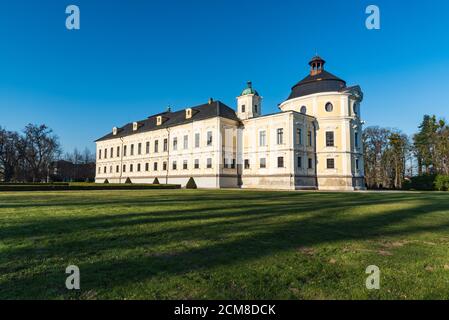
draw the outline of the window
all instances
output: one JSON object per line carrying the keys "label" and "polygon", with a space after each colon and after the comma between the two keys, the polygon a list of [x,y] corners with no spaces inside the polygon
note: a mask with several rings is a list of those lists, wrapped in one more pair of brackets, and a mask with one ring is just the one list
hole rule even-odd
{"label": "window", "polygon": [[302,130],[301,128],[297,128],[296,131],[296,143],[300,145],[302,145]]}
{"label": "window", "polygon": [[117,147],[117,152],[116,156],[119,157],[120,157],[120,146]]}
{"label": "window", "polygon": [[107,159],[107,149],[104,149],[104,158]]}
{"label": "window", "polygon": [[212,168],[212,158],[207,158],[207,168],[210,168],[208,169]]}
{"label": "window", "polygon": [[113,167],[111,165],[110,168],[109,172],[112,173],[113,171]]}
{"label": "window", "polygon": [[103,171],[104,173],[105,175],[107,171],[107,167],[105,166]]}
{"label": "window", "polygon": [[163,171],[167,171],[167,162],[163,162]]}
{"label": "window", "polygon": [[266,168],[266,158],[260,158],[259,163],[260,168]]}
{"label": "window", "polygon": [[212,138],[212,133],[213,132],[209,131],[207,133],[207,146],[211,146],[213,141]]}
{"label": "window", "polygon": [[184,149],[188,149],[188,135],[184,135],[183,143],[183,147]]}
{"label": "window", "polygon": [[283,130],[284,129],[280,128],[278,129],[277,130],[277,144],[279,145],[283,144]]}
{"label": "window", "polygon": [[312,146],[312,132],[310,131],[308,131],[308,146]]}
{"label": "window", "polygon": [[145,171],[149,171],[149,163],[145,163]]}
{"label": "window", "polygon": [[140,172],[141,170],[141,164],[139,164],[141,163],[137,164],[137,172]]}
{"label": "window", "polygon": [[355,115],[358,115],[358,104],[356,103],[354,103],[353,107],[353,111]]}
{"label": "window", "polygon": [[259,134],[259,146],[264,147],[262,146],[266,146],[266,131],[260,131]]}
{"label": "window", "polygon": [[235,169],[236,165],[236,159],[232,159],[231,166],[232,169]]}
{"label": "window", "polygon": [[134,154],[134,144],[131,144],[130,155],[131,156],[135,155]]}
{"label": "window", "polygon": [[242,105],[241,109],[242,111],[240,112],[245,113],[245,105]]}
{"label": "window", "polygon": [[355,132],[354,136],[354,140],[355,148],[358,148],[359,146],[359,141],[358,132]]}
{"label": "window", "polygon": [[140,143],[138,143],[138,155],[141,155],[142,151],[142,144]]}
{"label": "window", "polygon": [[110,157],[113,158],[113,149],[111,146],[110,151]]}
{"label": "window", "polygon": [[246,169],[250,169],[250,164],[249,159],[245,159],[244,162],[244,168]]}
{"label": "window", "polygon": [[200,133],[195,133],[195,148],[199,148],[200,146]]}
{"label": "window", "polygon": [[284,157],[279,157],[277,158],[278,168],[283,168],[284,166]]}
{"label": "window", "polygon": [[195,169],[199,169],[199,159],[195,159],[194,162],[194,167]]}
{"label": "window", "polygon": [[258,111],[258,106],[256,105],[254,105],[254,111],[257,115]]}
{"label": "window", "polygon": [[177,163],[178,162],[174,161],[172,163],[172,168],[173,170],[177,170]]}
{"label": "window", "polygon": [[163,141],[163,150],[165,153],[168,149],[168,140],[166,137]]}
{"label": "window", "polygon": [[101,174],[101,167],[98,167],[98,174]]}
{"label": "window", "polygon": [[123,153],[124,151],[124,155],[126,158],[127,154],[127,146],[126,145],[122,148],[124,148]]}
{"label": "window", "polygon": [[307,109],[306,106],[302,106],[300,109],[300,113],[302,114],[306,114],[307,113]]}
{"label": "window", "polygon": [[133,164],[130,164],[130,172],[133,172]]}
{"label": "window", "polygon": [[118,164],[116,167],[116,173],[119,173],[119,168],[120,168]]}
{"label": "window", "polygon": [[150,152],[150,143],[148,140],[146,143],[146,154],[149,154]]}
{"label": "window", "polygon": [[101,154],[102,150],[100,148],[99,150],[99,154],[98,152],[99,158],[100,159],[101,159],[102,153]]}
{"label": "window", "polygon": [[312,169],[313,167],[313,162],[312,158],[308,158],[308,169]]}
{"label": "window", "polygon": [[356,158],[355,163],[356,170],[359,170],[359,159],[357,159]]}
{"label": "window", "polygon": [[156,171],[158,170],[158,163],[156,162],[154,162],[153,166],[153,170]]}
{"label": "window", "polygon": [[126,165],[123,165],[123,172],[126,172]]}
{"label": "window", "polygon": [[185,160],[183,162],[183,170],[187,170],[188,168],[188,162],[189,161]]}
{"label": "window", "polygon": [[154,152],[157,153],[158,151],[158,147],[159,141],[157,140],[155,140],[154,147]]}
{"label": "window", "polygon": [[334,169],[335,167],[335,161],[332,157],[332,159],[327,159],[327,169]]}
{"label": "window", "polygon": [[302,157],[297,157],[297,166],[298,168],[302,168]]}
{"label": "window", "polygon": [[332,103],[328,102],[327,104],[326,102],[325,109],[327,112],[331,112],[333,111],[333,107]]}
{"label": "window", "polygon": [[[176,151],[177,149],[177,138],[175,138],[177,137],[173,138],[173,150]],[[165,152],[165,149],[164,150]]]}
{"label": "window", "polygon": [[334,132],[332,132],[328,131],[327,133],[326,131],[326,147],[333,147],[334,145]]}

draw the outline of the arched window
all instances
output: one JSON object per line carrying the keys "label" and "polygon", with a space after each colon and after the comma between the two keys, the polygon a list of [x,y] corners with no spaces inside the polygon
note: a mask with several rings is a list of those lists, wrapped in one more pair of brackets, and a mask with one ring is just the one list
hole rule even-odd
{"label": "arched window", "polygon": [[300,109],[300,113],[305,114],[307,113],[307,109],[306,106],[302,106]]}
{"label": "arched window", "polygon": [[331,112],[333,111],[333,107],[332,103],[328,102],[327,104],[326,102],[325,109],[327,112]]}

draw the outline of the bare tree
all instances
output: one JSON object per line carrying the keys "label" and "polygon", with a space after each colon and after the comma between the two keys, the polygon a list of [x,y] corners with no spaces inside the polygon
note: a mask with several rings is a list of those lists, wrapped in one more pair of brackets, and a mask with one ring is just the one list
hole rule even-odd
{"label": "bare tree", "polygon": [[6,131],[0,127],[0,175],[5,182],[10,182],[15,176],[16,172],[18,169],[19,160],[20,156],[18,148],[19,144],[20,137],[16,132]]}

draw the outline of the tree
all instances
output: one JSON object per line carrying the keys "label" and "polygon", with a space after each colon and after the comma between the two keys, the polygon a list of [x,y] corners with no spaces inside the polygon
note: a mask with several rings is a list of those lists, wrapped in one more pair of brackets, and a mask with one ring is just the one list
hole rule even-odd
{"label": "tree", "polygon": [[5,182],[10,182],[16,175],[20,158],[19,150],[18,148],[20,139],[19,135],[15,132],[7,131],[0,127],[0,175]]}
{"label": "tree", "polygon": [[20,150],[25,160],[31,171],[33,181],[38,181],[48,177],[50,163],[56,159],[61,153],[60,145],[57,136],[52,133],[54,132],[45,125],[39,125],[28,124],[24,130],[24,136],[21,143]]}

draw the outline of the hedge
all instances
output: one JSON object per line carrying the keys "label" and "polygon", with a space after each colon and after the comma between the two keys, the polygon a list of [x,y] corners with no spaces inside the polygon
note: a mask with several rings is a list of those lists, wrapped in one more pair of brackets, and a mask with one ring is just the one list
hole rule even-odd
{"label": "hedge", "polygon": [[449,191],[449,175],[438,175],[435,180],[435,189],[439,191]]}
{"label": "hedge", "polygon": [[46,184],[35,185],[0,185],[0,191],[10,191],[14,192],[19,191],[57,191],[80,190],[134,190],[157,189],[179,189],[182,187],[179,185],[162,185],[140,184],[96,184],[78,183],[67,185]]}

